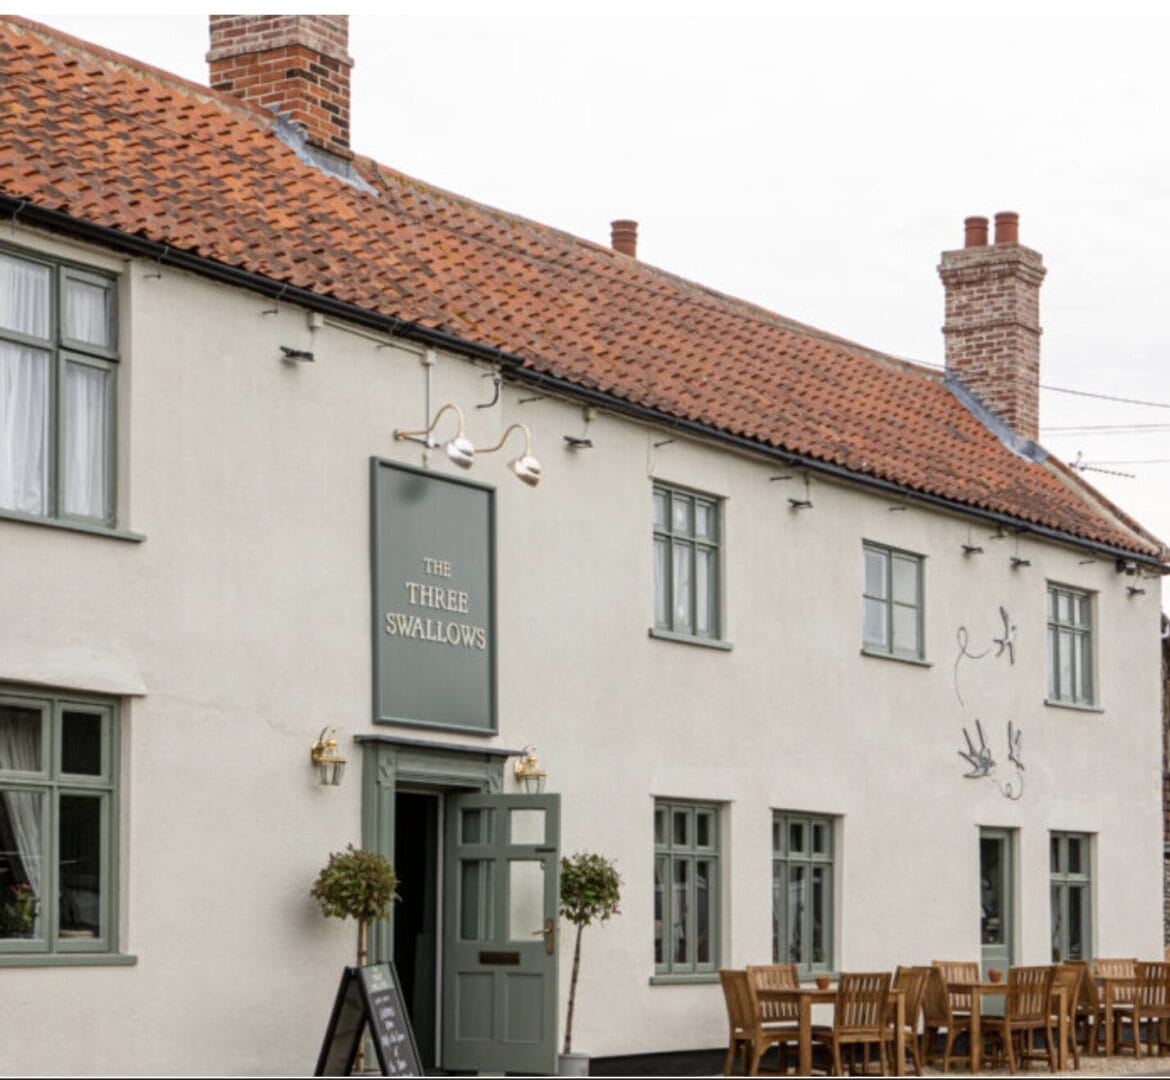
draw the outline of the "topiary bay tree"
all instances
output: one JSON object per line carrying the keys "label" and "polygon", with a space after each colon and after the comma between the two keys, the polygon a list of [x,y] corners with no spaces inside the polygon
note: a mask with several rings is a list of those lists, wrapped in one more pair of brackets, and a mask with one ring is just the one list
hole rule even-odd
{"label": "topiary bay tree", "polygon": [[621,879],[614,864],[599,854],[591,853],[576,853],[570,857],[562,857],[560,884],[560,914],[577,927],[563,1050],[564,1055],[570,1054],[576,994],[580,964],[582,932],[586,926],[607,921],[614,914],[619,913]]}
{"label": "topiary bay tree", "polygon": [[331,853],[310,891],[326,917],[353,918],[358,921],[358,966],[364,966],[367,955],[368,926],[370,921],[387,917],[392,902],[400,898],[397,890],[398,878],[389,861],[379,853],[356,848],[350,843],[344,852]]}

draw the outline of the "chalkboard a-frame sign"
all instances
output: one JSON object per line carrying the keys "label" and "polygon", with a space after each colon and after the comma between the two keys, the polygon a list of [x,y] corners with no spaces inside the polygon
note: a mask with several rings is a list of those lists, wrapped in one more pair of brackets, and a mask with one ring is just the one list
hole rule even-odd
{"label": "chalkboard a-frame sign", "polygon": [[361,967],[345,967],[315,1071],[314,1076],[351,1076],[360,1042],[368,1022],[381,1076],[423,1076],[415,1038],[402,1002],[402,994],[396,971],[389,962]]}

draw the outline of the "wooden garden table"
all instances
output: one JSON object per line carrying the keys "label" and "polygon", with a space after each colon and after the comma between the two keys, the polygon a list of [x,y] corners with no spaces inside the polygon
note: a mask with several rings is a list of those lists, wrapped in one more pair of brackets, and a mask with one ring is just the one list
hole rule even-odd
{"label": "wooden garden table", "polygon": [[[799,1010],[798,1075],[809,1077],[812,1073],[812,1008],[814,1004],[834,1005],[837,997],[836,988],[831,986],[824,989],[812,985],[793,988],[757,989],[756,993],[759,1000],[797,1002]],[[895,1049],[894,1075],[903,1076],[905,1052],[905,995],[903,991],[890,989],[890,997],[895,1002],[896,1010],[894,1043]]]}

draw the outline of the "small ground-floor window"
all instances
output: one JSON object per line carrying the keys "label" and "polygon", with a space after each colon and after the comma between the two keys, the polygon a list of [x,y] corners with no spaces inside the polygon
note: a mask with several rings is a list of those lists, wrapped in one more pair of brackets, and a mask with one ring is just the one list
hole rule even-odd
{"label": "small ground-floor window", "polygon": [[833,818],[778,811],[773,814],[772,864],[773,962],[792,962],[803,972],[826,971],[834,967],[833,942],[833,915],[834,869]]}
{"label": "small ground-floor window", "polygon": [[1088,959],[1092,956],[1091,941],[1091,878],[1088,834],[1051,832],[1050,839],[1052,958],[1054,962]]}
{"label": "small ground-floor window", "polygon": [[53,954],[111,952],[116,950],[115,882],[117,804],[117,724],[114,703],[74,696],[32,695],[0,687],[0,954]]}
{"label": "small ground-floor window", "polygon": [[655,935],[654,946],[655,970],[657,974],[682,975],[715,972],[718,966],[719,886],[719,813],[716,805],[656,800],[654,812],[655,871],[654,916]]}

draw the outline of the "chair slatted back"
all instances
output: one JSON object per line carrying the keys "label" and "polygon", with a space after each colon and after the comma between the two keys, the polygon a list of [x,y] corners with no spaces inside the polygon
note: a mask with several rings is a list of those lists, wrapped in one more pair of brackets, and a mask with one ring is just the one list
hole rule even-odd
{"label": "chair slatted back", "polygon": [[[905,1024],[911,1028],[916,1028],[919,1014],[922,1009],[927,984],[929,968],[911,966],[905,967],[899,965],[894,974],[893,989],[903,992]],[[891,998],[887,1013],[887,1023],[894,1023],[896,1016],[896,1001]]]}
{"label": "chair slatted back", "polygon": [[750,1032],[755,1024],[747,972],[735,969],[721,969],[719,973],[730,1025],[737,1032]]}
{"label": "chair slatted back", "polygon": [[1009,969],[1005,1002],[1005,1017],[1012,1021],[1034,1021],[1044,1024],[1050,1015],[1050,995],[1057,969],[1050,965],[1039,966],[1014,966]]}
{"label": "chair slatted back", "polygon": [[[749,965],[746,970],[749,981],[756,990],[765,989],[799,989],[799,980],[795,963],[765,965]],[[799,1022],[799,1003],[794,999],[790,1001],[774,1001],[766,1000],[758,1002],[763,1023]]]}
{"label": "chair slatted back", "polygon": [[[1093,962],[1094,973],[1098,976],[1110,978],[1131,979],[1136,980],[1137,958],[1095,958]],[[1131,1003],[1134,999],[1136,989],[1129,987],[1115,987],[1113,995],[1113,1003]]]}
{"label": "chair slatted back", "polygon": [[950,997],[947,991],[944,975],[938,965],[932,965],[927,971],[923,1001],[924,1023],[929,1027],[939,1028],[944,1027],[949,1028],[953,1023],[953,1018]]}
{"label": "chair slatted back", "polygon": [[834,1032],[839,1036],[861,1036],[870,1035],[879,1039],[884,1026],[890,986],[890,972],[871,973],[843,973],[839,976],[834,1021]]}
{"label": "chair slatted back", "polygon": [[1090,970],[1088,962],[1083,960],[1066,961],[1064,966],[1077,969],[1081,975],[1078,985],[1076,1007],[1078,1011],[1092,1016],[1096,1016],[1100,1003],[1100,997],[1096,983]]}
{"label": "chair slatted back", "polygon": [[[934,960],[933,965],[941,971],[945,984],[980,981],[979,962],[957,961],[944,961]],[[973,1008],[971,992],[950,992],[950,1008],[955,1011],[968,1012]]]}
{"label": "chair slatted back", "polygon": [[1143,1010],[1156,1010],[1165,1011],[1170,1010],[1170,962],[1137,962],[1136,967],[1136,1001]]}
{"label": "chair slatted back", "polygon": [[[1061,988],[1065,989],[1065,1016],[1071,1021],[1076,1015],[1079,1000],[1080,988],[1084,980],[1085,973],[1081,966],[1072,963],[1062,963],[1055,966],[1052,988],[1054,992]],[[1054,1000],[1051,1007],[1051,1015],[1058,1015],[1056,1011],[1059,1003]]]}

